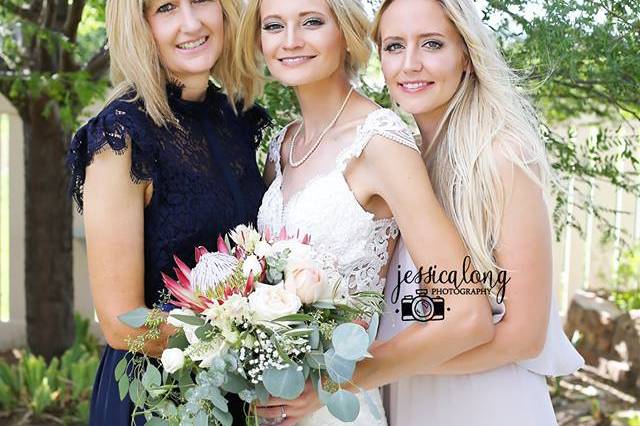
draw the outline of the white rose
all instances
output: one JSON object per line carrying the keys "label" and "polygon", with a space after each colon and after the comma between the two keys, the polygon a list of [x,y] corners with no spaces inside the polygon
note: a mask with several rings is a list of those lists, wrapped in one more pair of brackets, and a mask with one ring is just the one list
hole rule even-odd
{"label": "white rose", "polygon": [[208,304],[208,308],[203,311],[202,315],[206,317],[207,321],[211,322],[215,322],[222,314],[224,309],[222,305],[219,304],[217,300],[215,300]]}
{"label": "white rose", "polygon": [[285,278],[284,285],[285,289],[296,294],[300,299],[303,304],[311,304],[321,299],[330,299],[332,296],[332,290],[327,282],[326,274],[309,259],[294,259],[288,262],[285,272]]}
{"label": "white rose", "polygon": [[287,291],[282,284],[274,285],[259,284],[254,292],[249,295],[249,305],[254,314],[254,318],[259,321],[261,320],[268,321],[276,319],[280,317],[297,313],[302,304],[299,298],[295,293]]}
{"label": "white rose", "polygon": [[183,328],[186,324],[180,320],[172,316],[176,315],[191,316],[195,316],[195,313],[191,310],[187,308],[183,308],[181,309],[174,309],[170,311],[167,319],[167,323],[177,328]]}
{"label": "white rose", "polygon": [[246,258],[243,263],[243,268],[242,266],[244,276],[247,277],[252,273],[257,276],[262,273],[262,266],[258,259],[255,255],[251,255]]}
{"label": "white rose", "polygon": [[254,254],[259,257],[262,258],[269,256],[271,256],[273,252],[272,246],[268,243],[264,241],[259,241],[256,245],[254,250]]}
{"label": "white rose", "polygon": [[295,239],[288,239],[275,242],[272,246],[273,253],[283,252],[286,249],[290,249],[289,259],[298,258],[308,258],[310,254],[311,250],[311,245],[303,244],[299,241]]}
{"label": "white rose", "polygon": [[177,348],[172,348],[170,349],[165,349],[162,354],[161,358],[161,362],[164,369],[169,373],[174,373],[180,369],[184,366],[185,358],[183,351]]}
{"label": "white rose", "polygon": [[250,311],[248,300],[244,297],[238,294],[233,294],[228,298],[222,306],[228,318],[237,321],[241,321],[243,317],[249,317]]}

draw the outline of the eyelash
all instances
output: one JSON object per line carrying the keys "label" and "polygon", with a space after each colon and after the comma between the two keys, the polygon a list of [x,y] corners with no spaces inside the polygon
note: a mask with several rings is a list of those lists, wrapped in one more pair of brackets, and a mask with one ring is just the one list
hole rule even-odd
{"label": "eyelash", "polygon": [[[172,11],[176,8],[174,4],[172,3],[167,3],[162,5],[157,9],[157,13],[167,13]],[[207,2],[213,0],[193,0],[193,2],[198,3],[202,3]]]}
{"label": "eyelash", "polygon": [[[428,40],[422,44],[421,47],[425,47],[431,50],[438,50],[443,47],[443,43],[435,40]],[[392,53],[403,47],[399,42],[394,42],[389,44],[384,47],[384,51]]]}
{"label": "eyelash", "polygon": [[[262,28],[264,31],[275,31],[284,28],[282,24],[274,22],[270,23],[265,23]],[[315,27],[323,25],[324,21],[318,18],[310,18],[303,22],[303,26],[311,26]]]}

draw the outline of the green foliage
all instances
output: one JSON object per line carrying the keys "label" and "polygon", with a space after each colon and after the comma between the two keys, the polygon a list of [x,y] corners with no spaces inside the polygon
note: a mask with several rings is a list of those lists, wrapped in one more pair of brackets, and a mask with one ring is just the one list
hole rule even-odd
{"label": "green foliage", "polygon": [[635,309],[640,309],[640,244],[625,251],[620,257],[619,263],[614,278],[615,278],[613,288],[611,294],[611,299],[615,302],[618,307],[624,311],[629,311]]}
{"label": "green foliage", "polygon": [[76,315],[76,339],[73,346],[59,358],[54,358],[47,364],[44,358],[26,352],[18,352],[18,361],[14,365],[0,360],[0,412],[18,413],[28,412],[37,417],[55,418],[65,424],[87,424],[90,399],[95,376],[99,362],[99,346],[95,337],[89,333],[89,320]]}

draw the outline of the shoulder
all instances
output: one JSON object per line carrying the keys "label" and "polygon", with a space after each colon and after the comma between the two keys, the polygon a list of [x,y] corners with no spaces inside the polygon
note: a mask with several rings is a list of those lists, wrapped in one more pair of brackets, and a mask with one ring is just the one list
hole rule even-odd
{"label": "shoulder", "polygon": [[375,151],[375,147],[380,145],[387,147],[396,145],[400,147],[410,148],[412,150],[419,153],[419,149],[412,131],[399,115],[389,109],[383,108],[379,108],[368,114],[364,120],[359,131],[359,136],[363,149],[367,146],[369,151]]}

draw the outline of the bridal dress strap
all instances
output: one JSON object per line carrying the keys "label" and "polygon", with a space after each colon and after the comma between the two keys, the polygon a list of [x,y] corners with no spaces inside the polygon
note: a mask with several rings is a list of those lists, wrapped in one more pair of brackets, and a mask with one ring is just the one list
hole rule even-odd
{"label": "bridal dress strap", "polygon": [[268,159],[276,164],[276,177],[281,177],[282,175],[281,153],[281,149],[282,143],[289,127],[295,123],[295,121],[283,127],[272,139],[269,145]]}
{"label": "bridal dress strap", "polygon": [[390,109],[380,108],[370,113],[365,120],[363,124],[358,127],[357,135],[354,144],[342,151],[337,158],[337,167],[340,172],[344,172],[349,161],[360,156],[371,139],[376,136],[380,136],[408,147],[420,153],[420,151],[416,143],[411,131],[398,115]]}

